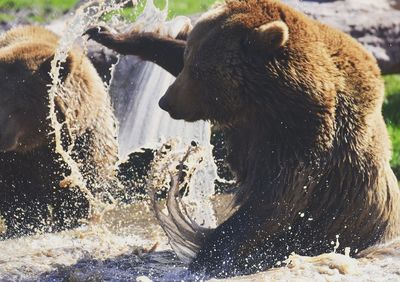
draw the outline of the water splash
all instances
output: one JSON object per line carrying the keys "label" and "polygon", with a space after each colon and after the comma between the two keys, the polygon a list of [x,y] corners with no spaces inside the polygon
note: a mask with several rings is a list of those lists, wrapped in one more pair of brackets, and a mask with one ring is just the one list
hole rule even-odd
{"label": "water splash", "polygon": [[113,1],[90,1],[78,9],[73,17],[66,25],[59,42],[54,58],[51,63],[50,75],[52,82],[48,91],[49,97],[49,118],[51,126],[55,130],[50,134],[54,134],[55,146],[55,151],[60,154],[61,158],[70,168],[70,175],[65,178],[61,183],[61,185],[78,187],[86,196],[90,203],[90,208],[99,207],[105,208],[99,199],[95,197],[92,193],[86,186],[86,182],[77,163],[71,156],[74,143],[76,137],[73,131],[69,132],[72,141],[70,146],[66,150],[62,145],[62,140],[61,133],[64,123],[60,123],[57,118],[56,111],[56,100],[58,96],[62,96],[66,92],[63,84],[60,78],[60,71],[63,69],[62,64],[66,62],[68,56],[68,52],[73,48],[76,41],[88,27],[98,22],[100,17],[105,13],[120,8],[127,1],[117,4]]}
{"label": "water splash", "polygon": [[[141,148],[158,148],[168,140],[175,139],[175,151],[179,154],[194,141],[202,148],[202,162],[198,166],[189,184],[190,188],[185,201],[191,208],[193,219],[208,227],[213,227],[217,224],[209,197],[215,193],[214,181],[217,177],[216,169],[212,154],[212,146],[210,145],[211,129],[210,123],[203,121],[191,123],[171,119],[168,113],[158,108],[158,101],[175,79],[172,75],[155,64],[148,62],[137,62],[134,70],[139,70],[135,75],[135,81],[127,85],[127,81],[131,81],[132,72],[126,70],[121,66],[132,65],[133,57],[121,57],[120,61],[129,60],[122,64],[116,65],[110,89],[111,96],[118,97],[116,105],[118,119],[120,124],[119,137],[119,150],[121,160],[125,159],[128,154]],[[147,0],[143,14],[138,17],[136,21],[130,29],[143,32],[154,32],[174,38],[182,31],[191,29],[190,19],[181,16],[167,22],[168,0],[163,10],[158,9],[151,0]]]}
{"label": "water splash", "polygon": [[[216,222],[210,198],[214,193],[214,180],[217,176],[216,169],[212,155],[212,147],[210,143],[211,130],[208,122],[187,123],[183,121],[172,120],[167,113],[159,109],[157,102],[175,78],[167,72],[154,64],[147,62],[137,64],[139,70],[134,87],[124,87],[126,82],[125,76],[132,73],[119,69],[120,63],[112,67],[112,82],[107,88],[112,96],[118,96],[117,101],[123,101],[115,105],[120,126],[119,135],[119,145],[120,159],[124,159],[128,154],[141,148],[158,148],[164,141],[172,138],[176,139],[175,155],[182,151],[185,147],[195,141],[201,149],[201,157],[202,161],[197,163],[198,167],[194,171],[189,184],[190,188],[184,201],[191,214],[191,218],[204,227],[214,227]],[[91,212],[91,217],[99,221],[106,210],[114,208],[91,193],[85,184],[85,180],[77,164],[71,157],[72,146],[65,151],[61,143],[61,129],[63,124],[58,122],[55,112],[55,99],[63,93],[63,86],[59,78],[62,63],[66,61],[69,51],[78,37],[89,27],[98,24],[100,17],[105,13],[120,7],[125,3],[117,4],[113,2],[102,2],[91,1],[78,10],[73,18],[69,22],[61,39],[52,64],[51,75],[53,82],[49,90],[50,102],[50,120],[53,127],[56,143],[56,150],[71,169],[71,173],[65,181],[77,186],[83,191],[90,202]],[[163,10],[156,8],[152,0],[148,0],[143,12],[129,28],[139,32],[156,32],[164,36],[177,37],[180,32],[191,28],[191,21],[186,17],[179,17],[167,22],[168,0]],[[119,61],[133,58],[120,57]],[[120,28],[124,24],[117,23]],[[76,136],[71,136],[73,141]],[[122,89],[128,90],[123,93]],[[109,199],[113,200],[110,195]]]}
{"label": "water splash", "polygon": [[[214,171],[212,166],[207,160],[207,152],[203,148],[199,147],[194,144],[184,151],[177,150],[180,144],[172,140],[162,146],[157,153],[153,162],[152,168],[148,182],[148,187],[154,210],[159,223],[169,238],[169,244],[181,260],[188,263],[194,258],[208,234],[216,225],[216,220],[210,198],[203,194],[204,188],[208,185],[203,180],[207,181]],[[169,187],[166,203],[166,212],[162,211],[157,202],[157,194],[160,187]],[[182,188],[185,189],[184,194],[189,190],[188,196],[180,196]],[[203,184],[200,189],[194,185],[199,184]]]}

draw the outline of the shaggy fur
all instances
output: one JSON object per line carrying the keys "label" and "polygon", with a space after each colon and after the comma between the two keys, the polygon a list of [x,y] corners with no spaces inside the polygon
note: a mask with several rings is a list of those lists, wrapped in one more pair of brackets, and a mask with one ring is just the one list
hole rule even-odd
{"label": "shaggy fur", "polygon": [[[315,255],[331,251],[338,235],[341,250],[350,246],[352,255],[373,244],[391,239],[400,233],[400,212],[398,184],[389,164],[391,155],[390,143],[381,112],[384,88],[375,59],[358,43],[348,35],[311,19],[279,1],[267,0],[230,0],[203,16],[190,33],[184,52],[184,65],[175,82],[160,101],[160,106],[174,118],[190,121],[210,120],[224,129],[229,148],[228,160],[237,177],[240,188],[235,199],[240,208],[227,220],[208,235],[190,266],[191,270],[217,276],[228,276],[255,272],[275,265],[293,252],[303,255]],[[138,34],[113,35],[105,31],[93,35],[94,39],[114,49],[122,41],[126,49],[138,38]],[[164,50],[168,50],[171,40],[153,36],[158,43],[164,42]],[[139,55],[144,51],[136,49],[130,53]]]}
{"label": "shaggy fur", "polygon": [[[28,26],[16,28],[4,34],[0,39],[0,195],[0,213],[6,220],[8,227],[6,237],[20,233],[29,233],[48,225],[50,230],[66,228],[78,224],[78,219],[87,215],[89,205],[83,194],[75,188],[67,189],[60,188],[60,182],[69,172],[69,167],[60,160],[60,156],[55,152],[52,131],[48,117],[49,107],[48,86],[51,82],[49,74],[50,64],[57,47],[58,37],[51,32],[41,27]],[[117,150],[115,121],[109,99],[102,82],[90,62],[79,49],[74,49],[70,53],[60,75],[64,88],[56,97],[57,119],[64,124],[62,131],[63,145],[72,147],[72,153],[90,187],[94,190],[93,183],[107,183],[114,175],[114,167],[117,157]]]}

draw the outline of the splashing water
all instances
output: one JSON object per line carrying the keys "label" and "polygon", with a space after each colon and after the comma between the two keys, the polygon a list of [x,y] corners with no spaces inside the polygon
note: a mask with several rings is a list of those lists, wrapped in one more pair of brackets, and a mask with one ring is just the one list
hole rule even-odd
{"label": "splashing water", "polygon": [[[202,121],[191,123],[171,119],[168,113],[158,108],[158,101],[175,79],[172,75],[155,64],[148,62],[138,63],[139,72],[136,76],[136,81],[134,87],[124,85],[131,73],[119,68],[118,63],[114,69],[113,80],[110,87],[110,95],[118,97],[116,106],[118,119],[120,123],[119,138],[119,150],[121,159],[125,159],[129,153],[142,148],[158,148],[167,140],[178,138],[175,150],[182,153],[194,140],[202,148],[200,157],[204,160],[199,166],[191,179],[189,193],[185,198],[186,202],[191,208],[193,219],[209,227],[213,227],[217,224],[209,198],[215,193],[214,181],[217,177],[216,167],[213,161],[212,150],[210,143],[211,129],[209,123]],[[156,9],[152,0],[148,0],[143,13],[130,28],[134,30],[146,32],[156,32],[162,35],[175,38],[183,30],[190,29],[190,19],[181,16],[167,22],[168,0],[163,10]],[[119,60],[135,60],[131,57],[123,57]],[[128,87],[129,92],[117,93]]]}
{"label": "splashing water", "polygon": [[[172,138],[179,138],[180,149],[194,141],[205,148],[203,157],[209,159],[203,169],[198,169],[195,177],[192,178],[192,185],[187,197],[193,208],[194,218],[211,226],[215,226],[216,221],[208,198],[214,194],[214,180],[217,176],[215,165],[212,160],[212,148],[210,144],[210,124],[206,122],[187,123],[183,121],[172,120],[167,113],[159,109],[157,102],[175,78],[167,72],[156,65],[145,61],[139,66],[140,72],[137,76],[135,89],[130,88],[131,92],[123,93],[124,97],[119,97],[124,107],[121,112],[121,105],[116,105],[118,118],[120,124],[119,145],[120,159],[126,158],[128,154],[141,148],[158,148],[163,141]],[[112,1],[90,1],[78,10],[66,27],[51,65],[51,72],[52,84],[49,90],[50,110],[49,118],[54,131],[56,150],[70,167],[71,173],[64,181],[80,188],[89,201],[92,214],[100,214],[111,207],[95,197],[85,184],[85,180],[77,164],[71,157],[72,145],[65,151],[61,143],[61,129],[63,124],[58,122],[55,111],[55,100],[58,95],[62,95],[63,86],[59,78],[62,63],[66,61],[69,51],[73,46],[77,38],[89,27],[95,25],[103,14],[118,9],[124,5],[127,1],[117,4]],[[130,28],[141,32],[157,32],[162,35],[176,37],[181,31],[190,27],[190,20],[182,16],[166,22],[168,7],[168,0],[163,10],[157,9],[152,0],[148,0],[146,4],[144,11]],[[114,74],[120,72],[117,64],[112,70],[112,77],[114,78],[108,88],[112,96],[121,96],[121,93],[112,93],[125,88],[120,86],[121,76]]]}
{"label": "splashing water", "polygon": [[87,28],[97,22],[104,13],[120,8],[127,1],[117,4],[113,1],[102,1],[90,1],[78,9],[73,17],[66,26],[59,41],[59,45],[55,53],[54,58],[51,63],[50,75],[52,82],[48,91],[49,97],[49,117],[51,125],[54,130],[53,132],[55,141],[55,150],[70,168],[70,175],[65,178],[64,182],[78,187],[86,196],[90,204],[91,213],[93,213],[93,208],[105,208],[101,201],[93,195],[91,191],[86,187],[85,180],[80,170],[78,165],[71,156],[74,141],[77,139],[71,131],[72,143],[66,151],[62,145],[61,132],[63,125],[57,119],[55,102],[58,95],[63,95],[63,85],[60,79],[60,72],[62,68],[62,64],[67,61],[68,53],[72,48],[75,42]]}
{"label": "splashing water", "polygon": [[[205,238],[215,225],[215,222],[207,222],[206,219],[215,218],[213,214],[211,215],[207,213],[201,214],[195,211],[200,211],[200,207],[214,210],[210,202],[204,201],[205,197],[200,193],[192,192],[192,197],[180,197],[180,188],[183,187],[190,190],[197,184],[195,180],[208,175],[207,167],[211,168],[207,160],[203,158],[203,148],[191,145],[184,153],[177,151],[178,144],[172,140],[158,151],[154,160],[147,185],[153,205],[153,209],[160,225],[168,236],[170,245],[180,259],[188,264],[195,256]],[[156,198],[159,187],[170,185],[166,202],[166,208],[167,214],[162,211],[157,203]],[[199,220],[199,215],[202,220]]]}
{"label": "splashing water", "polygon": [[[175,138],[174,155],[178,156],[190,144],[194,142],[199,146],[197,157],[199,161],[188,184],[190,188],[184,201],[191,215],[191,219],[205,227],[216,227],[216,220],[210,198],[214,193],[214,180],[217,176],[216,169],[212,155],[212,147],[210,143],[211,130],[208,122],[187,123],[183,121],[172,120],[167,113],[158,108],[157,102],[175,78],[164,70],[152,63],[144,62],[139,67],[140,71],[134,89],[130,88],[128,92],[116,93],[122,89],[120,81],[126,81],[120,75],[119,64],[112,67],[112,80],[108,88],[111,96],[117,96],[122,103],[116,105],[118,118],[120,122],[119,143],[120,158],[122,159],[132,152],[141,148],[157,148],[168,139]],[[72,146],[65,151],[61,144],[61,129],[63,125],[57,121],[55,110],[55,100],[58,95],[62,95],[63,85],[58,78],[62,63],[66,61],[68,53],[77,38],[89,27],[97,23],[103,14],[121,6],[122,5],[103,1],[99,3],[90,2],[80,9],[69,23],[61,39],[52,64],[51,75],[53,83],[49,89],[50,103],[50,118],[54,131],[56,143],[56,150],[69,165],[71,169],[71,175],[67,177],[69,182],[78,186],[85,194],[90,202],[91,209],[96,209],[96,213],[91,210],[92,214],[102,214],[111,207],[97,199],[85,185],[85,180],[81,173],[77,164],[71,157]],[[178,17],[171,21],[167,21],[168,1],[162,11],[155,7],[153,1],[149,0],[146,4],[144,11],[130,28],[142,32],[156,32],[164,36],[176,37],[180,32],[191,28],[190,21],[187,17]],[[159,163],[172,160],[167,158]],[[127,58],[119,58],[123,60]]]}

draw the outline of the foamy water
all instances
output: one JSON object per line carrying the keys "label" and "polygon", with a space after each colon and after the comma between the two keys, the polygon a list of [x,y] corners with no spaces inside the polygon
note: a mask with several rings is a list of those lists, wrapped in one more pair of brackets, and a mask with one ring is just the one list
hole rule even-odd
{"label": "foamy water", "polygon": [[[187,276],[184,264],[176,257],[170,247],[168,239],[154,216],[150,203],[141,202],[129,205],[116,205],[88,224],[76,229],[54,234],[43,234],[4,241],[0,241],[0,281],[147,281],[151,279],[155,281],[179,281],[194,278]],[[192,169],[193,175],[189,182],[189,194],[182,201],[193,208],[191,215],[203,226],[214,226],[215,220],[209,196],[213,194],[213,181],[215,177],[215,165],[210,161],[211,149],[209,145],[210,128],[208,123],[189,124],[171,120],[167,114],[158,109],[157,102],[174,78],[162,69],[152,64],[138,62],[140,70],[134,75],[122,73],[117,64],[115,68],[113,81],[110,87],[111,92],[120,89],[121,93],[110,93],[114,95],[121,95],[121,104],[115,105],[120,123],[119,143],[121,158],[141,147],[149,147],[158,148],[162,142],[180,136],[173,150],[166,154],[156,165],[167,170],[160,172],[164,182],[168,180],[169,171],[174,172],[174,168],[182,158],[191,140],[196,140],[202,149],[190,161],[188,170]],[[230,278],[225,281],[400,281],[400,239],[386,245],[374,247],[362,253],[361,258],[356,259],[334,252],[315,257],[304,257],[293,254],[282,267],[245,277]],[[59,60],[65,59],[64,53],[78,36],[90,25],[94,25],[104,11],[118,8],[118,5],[102,2],[87,14],[75,16],[66,28],[61,46]],[[185,18],[179,18],[177,22],[171,22],[164,26],[167,12],[154,9],[149,1],[149,6],[153,11],[147,9],[134,27],[142,30],[157,30],[165,34],[176,35],[187,22]],[[224,216],[225,205],[230,201],[222,197],[213,197],[219,219]],[[123,85],[135,84],[134,92],[123,92]],[[121,57],[120,60],[138,60],[131,57]],[[202,156],[206,161],[200,163]],[[53,72],[57,72],[56,64]],[[65,157],[69,161],[67,151]],[[161,211],[168,213],[161,207]]]}
{"label": "foamy water", "polygon": [[144,248],[150,249],[158,242],[157,250],[163,250],[167,249],[166,241],[161,230],[156,223],[149,210],[144,204],[131,206],[120,207],[106,214],[101,223],[83,226],[77,229],[54,234],[44,234],[3,241],[0,244],[1,253],[0,258],[0,281],[15,281],[20,280],[35,281],[40,279],[47,280],[46,276],[56,275],[56,269],[72,266],[71,273],[73,273],[73,266],[77,266],[85,260],[87,264],[109,260],[115,260],[124,255],[131,255],[133,259],[141,253],[145,253]]}
{"label": "foamy water", "polygon": [[[135,281],[137,277],[145,276],[155,281],[180,281],[188,278],[184,265],[174,256],[168,245],[168,241],[148,207],[139,204],[119,208],[106,214],[102,223],[92,226],[85,226],[77,229],[55,234],[44,234],[0,242],[0,281],[83,281],[96,278],[96,281]],[[244,277],[226,279],[221,281],[365,281],[400,281],[400,239],[385,245],[371,248],[363,252],[363,257],[359,259],[350,258],[344,255],[332,253],[313,257],[305,257],[293,255],[289,258],[287,266]],[[154,245],[158,244],[154,252],[147,253]]]}

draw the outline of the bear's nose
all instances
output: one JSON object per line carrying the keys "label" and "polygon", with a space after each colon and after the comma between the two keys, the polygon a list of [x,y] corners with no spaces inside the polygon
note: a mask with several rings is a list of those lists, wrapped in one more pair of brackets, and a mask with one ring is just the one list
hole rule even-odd
{"label": "bear's nose", "polygon": [[168,112],[170,107],[169,108],[169,104],[166,97],[165,98],[165,94],[159,101],[159,107],[163,110]]}

